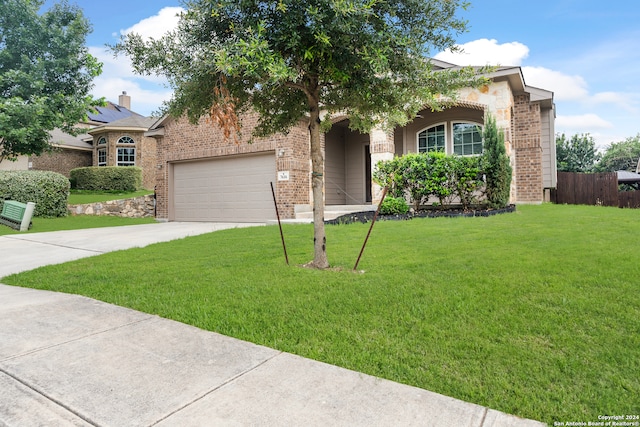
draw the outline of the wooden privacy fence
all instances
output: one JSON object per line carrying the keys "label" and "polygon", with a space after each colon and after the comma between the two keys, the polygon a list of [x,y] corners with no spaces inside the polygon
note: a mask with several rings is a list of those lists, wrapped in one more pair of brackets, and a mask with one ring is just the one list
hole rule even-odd
{"label": "wooden privacy fence", "polygon": [[589,174],[566,172],[557,172],[557,186],[556,190],[552,191],[552,202],[559,204],[578,204],[591,205],[614,206],[628,208],[640,208],[640,191],[624,191],[622,192],[618,190],[618,175],[614,172]]}
{"label": "wooden privacy fence", "polygon": [[640,208],[640,191],[620,191],[619,194],[619,207],[624,208]]}

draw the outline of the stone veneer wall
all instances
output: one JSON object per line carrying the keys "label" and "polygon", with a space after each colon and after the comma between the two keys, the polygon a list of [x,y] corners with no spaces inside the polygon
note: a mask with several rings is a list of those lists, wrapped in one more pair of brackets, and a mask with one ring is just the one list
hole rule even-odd
{"label": "stone veneer wall", "polygon": [[[371,130],[370,137],[371,172],[375,170],[378,162],[383,161],[392,160],[395,154],[395,145],[393,132],[388,132],[382,129],[376,128]],[[373,181],[372,182],[372,205],[379,205],[382,201],[382,187]]]}
{"label": "stone veneer wall", "polygon": [[310,173],[308,123],[301,122],[286,135],[280,134],[265,138],[260,138],[249,144],[249,136],[257,124],[258,114],[248,113],[242,119],[242,138],[237,144],[232,138],[226,140],[221,129],[203,118],[198,125],[191,124],[185,117],[178,120],[168,119],[164,129],[164,136],[158,137],[157,144],[157,159],[156,170],[157,218],[169,219],[169,199],[168,188],[170,168],[169,164],[173,162],[214,159],[229,156],[274,151],[274,162],[276,162],[276,171],[289,171],[289,181],[274,181],[279,213],[282,218],[294,218],[294,205],[310,203]]}
{"label": "stone veneer wall", "polygon": [[92,165],[92,155],[91,151],[87,151],[57,148],[50,152],[44,153],[38,156],[32,156],[29,160],[32,165],[31,170],[47,171],[51,171],[59,173],[69,178],[70,176],[70,170],[81,167],[87,167]]}
{"label": "stone veneer wall", "polygon": [[147,195],[140,197],[110,201],[76,205],[69,205],[68,210],[71,215],[85,215],[108,216],[115,216],[133,218],[150,217],[154,217],[155,213],[155,201],[153,195]]}
{"label": "stone veneer wall", "polygon": [[515,153],[515,165],[514,169],[516,193],[515,200],[521,203],[539,203],[543,201],[544,194],[543,185],[540,103],[531,103],[529,93],[515,96],[512,128],[513,132],[513,149]]}

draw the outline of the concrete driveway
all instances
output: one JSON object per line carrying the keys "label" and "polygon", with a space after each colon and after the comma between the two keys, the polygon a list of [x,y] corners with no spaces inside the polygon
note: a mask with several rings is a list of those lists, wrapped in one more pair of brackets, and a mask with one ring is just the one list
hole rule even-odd
{"label": "concrete driveway", "polygon": [[113,251],[145,246],[156,243],[232,228],[260,226],[265,224],[247,223],[222,223],[167,222],[140,225],[39,233],[15,234],[0,236],[0,253],[2,257],[0,264],[0,278],[12,274],[36,268],[40,266],[60,263]]}
{"label": "concrete driveway", "polygon": [[[213,333],[180,323],[80,296],[0,285],[0,426],[403,426],[534,427],[542,424],[417,388],[381,379]],[[159,223],[145,225],[47,233],[0,236],[0,277],[47,264],[59,263],[112,251],[235,227],[257,226],[248,224]]]}

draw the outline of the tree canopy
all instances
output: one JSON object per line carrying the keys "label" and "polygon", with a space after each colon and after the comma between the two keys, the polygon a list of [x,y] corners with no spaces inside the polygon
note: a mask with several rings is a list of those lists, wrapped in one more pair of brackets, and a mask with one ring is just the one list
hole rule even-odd
{"label": "tree canopy", "polygon": [[606,148],[597,166],[597,171],[604,172],[614,172],[619,170],[623,170],[635,172],[640,158],[640,133],[633,137],[629,137],[623,141],[612,143]]}
{"label": "tree canopy", "polygon": [[596,150],[594,138],[588,134],[573,134],[569,140],[564,133],[560,135],[556,135],[556,148],[557,170],[565,172],[582,172],[584,173],[593,172],[599,159],[599,156]]}
{"label": "tree canopy", "polygon": [[55,4],[46,12],[39,14],[44,0],[0,0],[0,162],[4,159],[14,160],[20,155],[40,154],[49,147],[50,131],[58,127],[68,133],[75,133],[74,126],[85,118],[87,113],[96,102],[89,94],[93,78],[101,73],[101,65],[89,52],[85,45],[86,37],[91,32],[91,26],[79,8],[63,2]]}
{"label": "tree canopy", "polygon": [[177,29],[159,40],[143,40],[140,35],[130,34],[114,47],[116,53],[124,52],[131,57],[138,73],[166,75],[175,95],[164,109],[175,116],[187,115],[193,123],[203,116],[208,116],[229,132],[239,130],[238,116],[252,108],[261,116],[252,136],[264,136],[287,131],[302,119],[309,119],[314,215],[314,267],[328,267],[325,250],[323,184],[324,164],[320,134],[330,127],[332,115],[339,113],[349,117],[351,128],[367,133],[375,126],[392,127],[407,123],[424,107],[439,108],[461,87],[479,84],[478,72],[469,68],[435,72],[428,57],[431,52],[455,47],[455,37],[466,30],[466,23],[457,13],[469,4],[461,0],[273,0],[188,0]]}

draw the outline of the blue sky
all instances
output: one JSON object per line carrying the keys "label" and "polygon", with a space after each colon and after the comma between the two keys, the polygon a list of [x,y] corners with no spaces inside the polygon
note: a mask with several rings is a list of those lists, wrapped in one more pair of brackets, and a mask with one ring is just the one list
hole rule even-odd
{"label": "blue sky", "polygon": [[[457,38],[464,51],[463,55],[451,55],[445,52],[431,52],[434,57],[460,65],[479,65],[492,64],[521,66],[526,84],[553,91],[557,109],[556,132],[565,134],[590,133],[600,147],[640,134],[640,2],[621,0],[540,0],[533,2],[518,0],[471,0],[471,7],[460,15],[468,21],[469,31]],[[81,7],[95,29],[87,40],[92,52],[104,63],[104,73],[95,81],[94,94],[115,102],[123,90],[132,96],[132,110],[148,116],[156,111],[163,100],[170,98],[171,92],[158,77],[144,77],[133,75],[127,57],[115,58],[103,45],[115,43],[122,33],[129,31],[156,37],[175,25],[180,0],[112,0],[108,1],[84,0],[69,0]]]}

